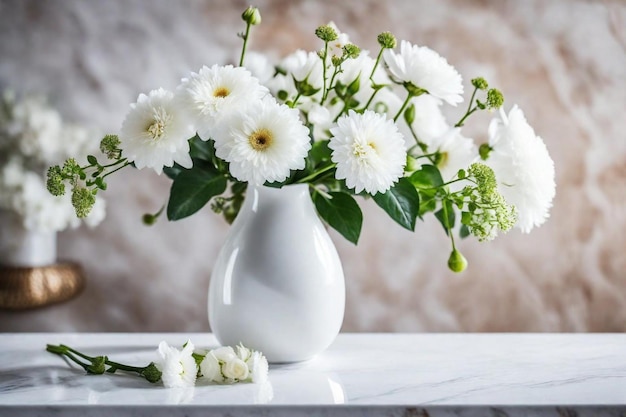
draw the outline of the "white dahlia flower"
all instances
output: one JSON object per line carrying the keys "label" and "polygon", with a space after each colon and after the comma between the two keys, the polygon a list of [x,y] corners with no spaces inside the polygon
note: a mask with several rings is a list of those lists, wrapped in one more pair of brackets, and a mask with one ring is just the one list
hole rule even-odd
{"label": "white dahlia flower", "polygon": [[409,42],[402,40],[399,55],[390,49],[386,49],[383,54],[385,62],[392,76],[402,82],[409,82],[415,86],[427,91],[430,95],[443,100],[454,106],[463,101],[463,91],[462,78],[455,68],[449,64],[446,59],[428,47],[413,45]]}
{"label": "white dahlia flower", "polygon": [[305,127],[300,119],[298,110],[279,104],[270,95],[261,100],[252,103],[245,112],[238,112],[220,125],[214,137],[215,143],[216,155],[229,163],[230,173],[240,181],[246,181],[256,185],[261,185],[266,182],[273,182],[282,181],[289,176],[291,170],[303,169],[305,165],[305,159],[310,148],[309,130]]}
{"label": "white dahlia flower", "polygon": [[508,203],[517,207],[518,219],[516,226],[527,234],[533,227],[543,224],[548,217],[555,193],[555,171],[554,164],[542,139],[536,135],[533,129],[526,120],[522,111],[515,105],[507,116],[501,107],[500,112],[500,118],[494,118],[489,127],[489,144],[492,150],[486,163],[494,170],[498,183],[498,189]]}
{"label": "white dahlia flower", "polygon": [[131,105],[131,109],[124,120],[119,137],[123,155],[139,169],[146,167],[154,169],[159,175],[165,166],[171,167],[175,162],[186,168],[191,168],[192,162],[189,152],[188,139],[194,134],[175,101],[173,93],[161,88],[157,90],[152,90],[148,95],[140,94],[136,103]]}
{"label": "white dahlia flower", "polygon": [[210,68],[205,66],[197,73],[192,73],[190,77],[182,79],[181,83],[177,89],[178,100],[189,116],[200,138],[205,141],[211,138],[216,127],[223,119],[232,113],[240,110],[251,101],[257,100],[268,94],[268,90],[244,67],[222,66],[214,65]]}
{"label": "white dahlia flower", "polygon": [[364,190],[373,195],[379,192],[384,193],[402,176],[406,160],[406,151],[404,145],[404,138],[392,120],[387,120],[384,114],[379,114],[369,110],[359,114],[351,110],[348,115],[342,116],[337,122],[337,126],[331,129],[332,138],[329,143],[329,147],[332,151],[332,161],[337,164],[336,179],[345,179],[347,187],[355,189],[357,194]]}

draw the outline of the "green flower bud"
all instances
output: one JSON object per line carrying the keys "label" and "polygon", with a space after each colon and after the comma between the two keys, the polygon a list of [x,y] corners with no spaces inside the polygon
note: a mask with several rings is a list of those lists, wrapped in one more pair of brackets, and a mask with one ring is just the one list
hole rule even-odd
{"label": "green flower bud", "polygon": [[157,218],[155,215],[148,213],[147,213],[142,216],[142,221],[145,225],[150,226],[156,223]]}
{"label": "green flower bud", "polygon": [[64,163],[62,170],[62,174],[66,176],[67,177],[72,177],[78,175],[81,171],[81,169],[79,165],[74,158],[68,158]]}
{"label": "green flower bud", "polygon": [[56,196],[60,196],[65,194],[65,185],[63,182],[62,169],[57,165],[49,168],[47,174],[47,180],[46,185],[48,190],[52,195]]}
{"label": "green flower bud", "polygon": [[484,78],[480,77],[479,77],[471,80],[472,85],[476,88],[480,90],[485,90],[488,88],[488,84],[486,80]]}
{"label": "green flower bud", "polygon": [[338,35],[335,29],[328,25],[322,25],[315,30],[315,35],[323,41],[326,42],[331,42],[337,39]]}
{"label": "green flower bud", "polygon": [[464,271],[467,267],[468,263],[465,257],[455,248],[451,253],[451,254],[448,260],[448,266],[451,271],[458,273]]}
{"label": "green flower bud", "polygon": [[504,98],[502,94],[499,90],[495,89],[490,89],[487,93],[487,97],[486,104],[489,109],[496,109],[500,108],[503,104],[504,102]]}
{"label": "green flower bud", "polygon": [[394,35],[390,32],[386,31],[378,35],[377,39],[382,48],[391,49],[395,48],[397,45],[397,41]]}
{"label": "green flower bud", "polygon": [[162,373],[156,366],[152,361],[148,366],[145,367],[141,373],[142,376],[148,381],[152,383],[155,383],[161,380]]}
{"label": "green flower bud", "polygon": [[359,56],[361,51],[359,47],[353,44],[347,44],[343,46],[343,56],[348,59],[355,59]]}
{"label": "green flower bud", "polygon": [[411,156],[407,155],[405,168],[405,172],[407,172],[411,173],[416,171],[420,169],[422,165],[421,164],[418,159],[415,158]]}
{"label": "green flower bud", "polygon": [[415,119],[415,106],[413,103],[408,106],[404,112],[404,119],[407,124],[407,125],[411,126],[413,123]]}
{"label": "green flower bud", "polygon": [[484,143],[480,145],[479,150],[479,154],[482,160],[487,160],[488,158],[490,153],[493,149],[489,144],[485,143]]}
{"label": "green flower bud", "polygon": [[103,374],[105,371],[105,363],[107,359],[105,356],[98,356],[93,359],[91,365],[88,365],[86,369],[88,373],[93,374]]}
{"label": "green flower bud", "polygon": [[95,203],[95,197],[93,193],[87,188],[83,188],[75,187],[72,192],[71,201],[76,213],[77,217],[84,218],[88,216],[92,208]]}
{"label": "green flower bud", "polygon": [[120,141],[119,137],[116,135],[107,135],[100,141],[100,151],[107,156],[108,159],[118,159],[121,155],[121,150],[119,149]]}
{"label": "green flower bud", "polygon": [[260,12],[257,7],[250,6],[243,12],[242,17],[242,19],[247,23],[251,25],[256,25],[260,24],[262,20],[261,17]]}

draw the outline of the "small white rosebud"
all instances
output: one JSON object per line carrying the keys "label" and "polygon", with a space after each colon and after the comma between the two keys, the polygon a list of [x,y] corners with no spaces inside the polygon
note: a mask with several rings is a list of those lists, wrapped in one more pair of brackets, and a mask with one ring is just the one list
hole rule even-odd
{"label": "small white rosebud", "polygon": [[211,352],[216,358],[217,359],[224,362],[228,362],[231,361],[237,357],[233,348],[229,346],[225,346],[212,350]]}
{"label": "small white rosebud", "polygon": [[245,362],[237,358],[235,358],[230,361],[225,363],[222,369],[223,374],[227,378],[235,380],[243,380],[247,379],[249,375],[249,371],[248,366]]}

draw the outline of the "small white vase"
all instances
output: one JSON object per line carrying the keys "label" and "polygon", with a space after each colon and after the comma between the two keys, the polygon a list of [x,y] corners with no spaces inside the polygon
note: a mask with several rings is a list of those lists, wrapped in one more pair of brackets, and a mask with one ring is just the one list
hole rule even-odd
{"label": "small white vase", "polygon": [[217,260],[211,277],[208,306],[210,326],[221,345],[235,345],[242,343],[246,346],[262,352],[273,363],[304,361],[311,358],[327,348],[338,334],[342,324],[345,305],[345,286],[342,266],[335,247],[315,210],[306,183],[277,189],[266,187],[249,187],[245,202],[232,227]]}
{"label": "small white vase", "polygon": [[23,225],[22,220],[16,213],[6,210],[0,210],[0,265],[14,267],[37,267],[55,264],[57,257],[56,236],[56,232],[41,232],[26,229]]}

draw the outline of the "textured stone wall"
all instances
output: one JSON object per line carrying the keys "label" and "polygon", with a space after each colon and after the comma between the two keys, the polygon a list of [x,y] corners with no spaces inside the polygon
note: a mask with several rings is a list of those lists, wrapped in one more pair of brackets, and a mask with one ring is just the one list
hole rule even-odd
{"label": "textured stone wall", "polygon": [[[394,225],[374,204],[363,202],[365,221],[361,242],[355,247],[332,233],[344,263],[347,282],[347,309],[343,331],[626,331],[626,93],[626,5],[620,1],[536,0],[522,1],[303,1],[299,2],[259,0],[264,22],[255,32],[252,48],[279,57],[297,48],[315,49],[314,27],[331,19],[361,47],[376,49],[375,34],[385,30],[438,51],[463,74],[467,87],[470,77],[482,75],[504,91],[508,106],[516,102],[545,141],[557,167],[557,194],[550,221],[528,236],[515,231],[488,244],[465,240],[459,245],[471,264],[466,272],[457,276],[447,270],[448,241],[432,217],[410,233]],[[239,47],[240,14],[247,4],[241,1],[11,1],[0,1],[0,87],[47,94],[66,118],[115,132],[136,95],[156,87],[174,88],[181,77],[207,64],[233,62]],[[111,180],[107,194],[109,212],[106,221],[96,230],[81,229],[60,234],[60,257],[81,260],[88,273],[88,287],[81,297],[66,304],[26,313],[0,313],[0,331],[207,331],[206,298],[211,266],[229,228],[208,209],[187,220],[144,227],[139,219],[142,213],[155,211],[166,201],[169,181],[150,173],[129,171]],[[468,133],[480,140],[485,138],[488,115],[481,115],[468,124]]]}

